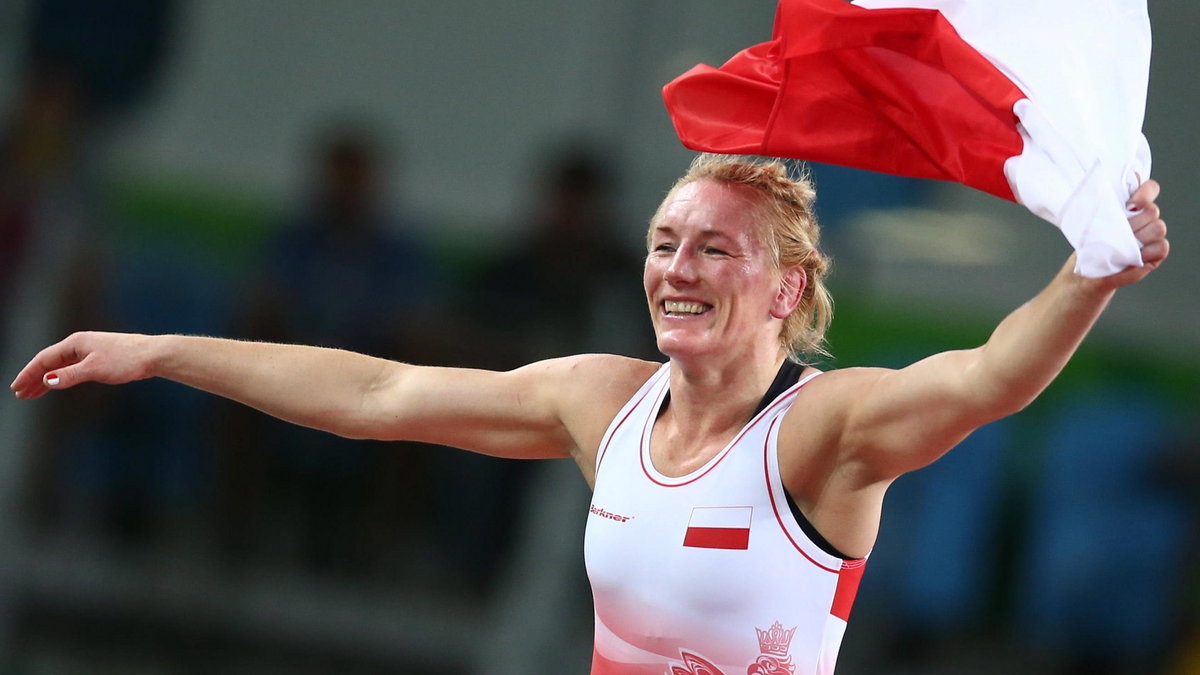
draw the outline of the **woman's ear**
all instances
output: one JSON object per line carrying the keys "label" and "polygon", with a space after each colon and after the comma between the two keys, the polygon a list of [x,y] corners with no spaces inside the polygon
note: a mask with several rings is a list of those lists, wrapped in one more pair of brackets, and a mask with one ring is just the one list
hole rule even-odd
{"label": "woman's ear", "polygon": [[780,289],[771,307],[771,316],[780,319],[785,319],[797,308],[807,283],[807,276],[803,268],[798,266],[789,269],[781,275],[780,284]]}

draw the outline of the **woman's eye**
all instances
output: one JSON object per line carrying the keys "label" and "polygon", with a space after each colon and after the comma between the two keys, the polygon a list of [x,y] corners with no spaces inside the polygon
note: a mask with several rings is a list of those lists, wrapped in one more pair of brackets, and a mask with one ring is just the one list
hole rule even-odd
{"label": "woman's eye", "polygon": [[670,252],[674,250],[674,246],[667,244],[663,243],[655,246],[653,249],[656,252]]}
{"label": "woman's eye", "polygon": [[713,247],[707,247],[704,252],[711,255],[727,255],[726,251]]}

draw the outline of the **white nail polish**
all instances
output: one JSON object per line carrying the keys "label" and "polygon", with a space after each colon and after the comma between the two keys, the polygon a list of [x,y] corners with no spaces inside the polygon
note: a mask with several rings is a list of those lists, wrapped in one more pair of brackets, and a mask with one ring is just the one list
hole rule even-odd
{"label": "white nail polish", "polygon": [[46,383],[50,386],[56,386],[60,383],[60,378],[56,377],[47,378]]}

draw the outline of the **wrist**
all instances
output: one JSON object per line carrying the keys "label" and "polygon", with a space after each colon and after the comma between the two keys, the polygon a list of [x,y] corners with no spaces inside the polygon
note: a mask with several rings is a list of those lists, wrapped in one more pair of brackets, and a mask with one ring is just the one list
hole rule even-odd
{"label": "wrist", "polygon": [[169,335],[149,335],[137,334],[131,336],[135,342],[135,352],[141,356],[141,371],[138,379],[144,379],[154,377],[168,377],[176,360],[173,355],[174,344],[179,336]]}
{"label": "wrist", "polygon": [[1083,276],[1075,272],[1075,257],[1073,253],[1058,274],[1058,282],[1074,299],[1084,305],[1105,304],[1111,299],[1118,285],[1113,283],[1112,277],[1091,278]]}

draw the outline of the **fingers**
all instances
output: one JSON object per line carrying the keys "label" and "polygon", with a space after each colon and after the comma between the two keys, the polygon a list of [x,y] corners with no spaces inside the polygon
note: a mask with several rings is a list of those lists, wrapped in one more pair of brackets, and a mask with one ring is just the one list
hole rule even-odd
{"label": "fingers", "polygon": [[1134,233],[1139,242],[1144,246],[1159,240],[1165,239],[1167,234],[1167,227],[1164,221],[1160,219],[1156,219],[1138,228],[1135,228]]}
{"label": "fingers", "polygon": [[1147,180],[1134,192],[1127,204],[1129,210],[1129,223],[1141,247],[1142,261],[1155,267],[1165,259],[1169,252],[1169,243],[1167,239],[1167,227],[1161,216],[1161,211],[1155,202],[1161,191],[1160,185],[1155,180]]}
{"label": "fingers", "polygon": [[1133,230],[1136,232],[1157,221],[1161,221],[1161,215],[1159,207],[1155,204],[1150,204],[1135,213],[1129,215],[1128,220]]}
{"label": "fingers", "polygon": [[1157,181],[1150,179],[1141,184],[1129,199],[1127,205],[1131,212],[1139,211],[1149,206],[1154,204],[1160,193],[1161,187]]}
{"label": "fingers", "polygon": [[[1135,236],[1141,246],[1141,255],[1144,263],[1159,262],[1167,257],[1169,250],[1169,244],[1167,238],[1167,226],[1161,218],[1155,218],[1139,227],[1135,226]],[[1157,207],[1152,208],[1157,214]]]}
{"label": "fingers", "polygon": [[1144,264],[1156,266],[1168,257],[1170,248],[1169,241],[1165,237],[1144,246],[1141,253]]}
{"label": "fingers", "polygon": [[1141,249],[1142,265],[1128,268],[1105,279],[1114,288],[1138,282],[1155,270],[1169,255],[1170,246],[1167,236],[1167,227],[1161,216],[1161,212],[1156,202],[1161,190],[1160,185],[1155,180],[1147,180],[1137,188],[1126,203],[1128,221]]}
{"label": "fingers", "polygon": [[[1160,186],[1155,180],[1147,180],[1132,194],[1126,205],[1127,209],[1127,217],[1132,229],[1136,233],[1144,233],[1145,239],[1139,235],[1139,241],[1144,244],[1155,239],[1165,237],[1165,226],[1161,219],[1161,212],[1156,202],[1161,190]],[[1153,225],[1155,229],[1144,231]]]}
{"label": "fingers", "polygon": [[69,387],[81,381],[76,364],[80,364],[82,359],[73,345],[72,337],[45,348],[34,357],[18,374],[9,387],[19,399],[32,399],[40,397],[51,388],[61,389]]}

